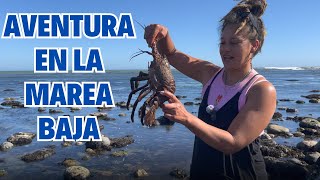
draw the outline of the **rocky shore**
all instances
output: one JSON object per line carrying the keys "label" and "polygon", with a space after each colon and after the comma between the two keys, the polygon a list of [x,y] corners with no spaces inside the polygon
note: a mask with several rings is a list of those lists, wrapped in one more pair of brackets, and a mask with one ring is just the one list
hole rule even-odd
{"label": "rocky shore", "polygon": [[[304,116],[298,116],[299,109],[281,106],[281,102],[289,102],[303,105],[307,103],[311,103],[317,105],[320,103],[320,94],[312,94],[305,96],[301,96],[302,100],[279,99],[277,109],[270,123],[266,129],[264,134],[260,136],[261,150],[265,161],[269,179],[320,179],[320,117]],[[65,157],[65,161],[56,163],[66,170],[62,176],[66,179],[93,179],[98,175],[108,177],[113,175],[113,171],[107,170],[102,172],[88,166],[83,166],[82,162],[86,162],[96,157],[108,155],[113,158],[117,158],[130,157],[131,154],[127,151],[132,143],[136,143],[134,137],[130,135],[118,137],[107,137],[107,135],[102,135],[102,141],[96,142],[61,142],[61,147],[58,147],[53,145],[22,154],[17,158],[27,163],[36,163],[57,155],[57,148],[62,148],[71,146],[83,148],[83,153],[79,159],[74,159],[70,157]],[[29,145],[34,141],[36,134],[32,132],[18,132],[9,136],[4,142],[0,142],[0,154],[10,153],[12,149]],[[118,119],[110,116],[107,112],[113,108],[97,108],[97,112],[90,113],[89,116],[96,116],[99,120],[112,122]],[[167,172],[172,178],[181,179],[188,179],[189,173],[181,168],[177,167]],[[23,103],[12,98],[7,98],[2,104],[2,109],[11,108],[23,108]],[[142,178],[148,176],[152,176],[147,169],[139,168],[131,168],[130,177]],[[62,115],[66,110],[57,108],[48,109],[44,108],[37,108],[34,113],[51,114],[58,114]],[[278,137],[285,139],[297,137],[303,139],[295,145],[291,146],[283,144],[276,143]],[[157,125],[171,127],[176,124],[162,116],[157,118]],[[186,106],[199,106],[201,98],[194,99],[194,102],[184,100],[187,96],[177,96]],[[297,123],[299,127],[294,132],[287,127],[281,126],[281,121],[291,121]],[[1,163],[6,163],[6,158],[0,158],[0,177],[11,176],[6,169],[1,169]],[[118,118],[126,119],[128,123],[132,123],[126,113],[120,111]],[[122,109],[126,108],[126,102],[122,101],[117,103],[115,108]],[[67,110],[72,113],[80,111],[83,109],[74,107]],[[316,89],[311,93],[320,93]],[[105,127],[101,124],[100,131]]]}

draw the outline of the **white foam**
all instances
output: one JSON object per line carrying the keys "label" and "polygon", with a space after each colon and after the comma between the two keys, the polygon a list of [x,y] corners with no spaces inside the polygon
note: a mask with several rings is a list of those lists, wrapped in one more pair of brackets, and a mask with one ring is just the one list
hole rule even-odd
{"label": "white foam", "polygon": [[264,67],[264,69],[268,69],[283,70],[306,70],[304,68],[300,67]]}

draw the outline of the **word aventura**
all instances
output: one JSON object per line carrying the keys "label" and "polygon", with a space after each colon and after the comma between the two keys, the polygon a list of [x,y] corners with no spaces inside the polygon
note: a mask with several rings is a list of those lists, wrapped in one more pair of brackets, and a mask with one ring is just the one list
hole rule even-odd
{"label": "word aventura", "polygon": [[74,13],[7,13],[2,33],[2,38],[27,39],[35,39],[33,38],[46,39],[59,38],[64,39],[68,38],[77,39],[84,37],[91,39],[99,38],[104,39],[116,39],[129,38],[135,39],[136,35],[132,18],[131,13],[120,13],[119,17],[111,13],[80,13],[82,14]]}

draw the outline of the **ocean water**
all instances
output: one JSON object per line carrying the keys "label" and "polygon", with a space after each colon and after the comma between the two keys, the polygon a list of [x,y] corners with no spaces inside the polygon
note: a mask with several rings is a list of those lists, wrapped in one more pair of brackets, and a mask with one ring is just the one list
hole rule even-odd
{"label": "ocean water", "polygon": [[[124,150],[129,154],[124,157],[110,157],[111,152],[106,152],[101,155],[95,156],[86,161],[81,159],[85,153],[85,145],[79,146],[62,147],[60,142],[37,142],[36,137],[30,145],[15,147],[9,151],[0,153],[0,158],[5,161],[0,163],[0,168],[8,172],[7,179],[44,177],[55,179],[63,178],[64,166],[59,164],[66,158],[72,158],[79,161],[81,165],[89,169],[93,179],[97,179],[110,176],[117,178],[131,179],[134,171],[139,168],[145,169],[151,177],[160,177],[164,179],[171,179],[169,172],[176,167],[188,171],[191,160],[194,136],[188,129],[177,123],[172,127],[162,126],[151,128],[142,126],[136,113],[135,122],[130,124],[130,111],[116,107],[111,110],[104,110],[111,117],[115,117],[116,121],[107,121],[99,120],[99,124],[105,127],[101,133],[109,137],[121,137],[127,135],[133,135],[135,142],[123,148],[111,150],[113,151]],[[320,104],[313,104],[301,96],[311,94],[310,90],[320,90],[320,70],[307,68],[281,69],[270,68],[256,70],[274,84],[277,90],[277,98],[294,100],[286,102],[279,101],[278,107],[286,107],[299,109],[297,113],[289,113],[277,110],[283,114],[284,119],[289,116],[307,116],[316,118],[320,117]],[[11,97],[23,102],[23,85],[24,81],[106,81],[110,82],[115,102],[126,101],[130,90],[129,78],[137,75],[139,71],[135,70],[125,70],[121,71],[109,71],[104,74],[36,74],[30,72],[0,72],[0,103],[6,98]],[[48,107],[46,112],[38,112],[36,108],[5,108],[0,110],[0,143],[4,142],[11,135],[18,132],[36,132],[37,122],[37,116],[48,115],[55,117],[66,114],[71,116],[80,115],[84,116],[97,111],[97,108],[83,108],[79,111],[72,112],[67,108],[54,108],[64,110],[63,114],[48,114]],[[194,99],[201,96],[201,84],[173,70],[177,88],[176,95],[182,95],[187,97],[180,100],[183,102],[199,102]],[[42,161],[27,163],[19,159],[23,155],[49,145],[56,145],[56,154]],[[276,138],[277,143],[295,146],[303,138]],[[289,128],[291,132],[295,132],[298,126],[296,122],[286,120],[272,122]],[[197,105],[185,107],[190,112],[197,116],[198,109]],[[306,104],[296,104],[295,100],[304,100]],[[162,110],[157,110],[157,117],[162,115]],[[125,113],[126,117],[119,117],[118,113]],[[16,91],[3,91],[6,89],[13,89]],[[138,105],[138,109],[143,104],[143,100]],[[131,101],[133,105],[136,94]]]}

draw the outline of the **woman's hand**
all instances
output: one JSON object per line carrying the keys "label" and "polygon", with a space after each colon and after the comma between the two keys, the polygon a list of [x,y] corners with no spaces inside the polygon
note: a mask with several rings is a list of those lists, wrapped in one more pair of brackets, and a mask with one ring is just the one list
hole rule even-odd
{"label": "woman's hand", "polygon": [[176,49],[174,44],[172,40],[169,35],[168,29],[164,26],[157,24],[151,24],[145,28],[145,32],[144,37],[146,40],[149,47],[151,47],[157,43],[157,47],[159,51],[161,54],[165,54],[167,57],[172,55],[176,53]]}
{"label": "woman's hand", "polygon": [[168,33],[168,29],[165,27],[161,25],[157,24],[152,24],[150,25],[149,25],[145,28],[145,32],[144,37],[146,39],[147,43],[149,46],[150,47],[155,43],[162,39],[166,37]]}
{"label": "woman's hand", "polygon": [[170,103],[168,104],[163,104],[162,107],[161,107],[164,113],[164,116],[170,120],[186,125],[191,118],[192,116],[185,108],[184,106],[175,95],[168,91],[161,91],[160,94],[165,96],[169,98],[168,102]]}

